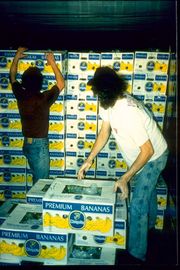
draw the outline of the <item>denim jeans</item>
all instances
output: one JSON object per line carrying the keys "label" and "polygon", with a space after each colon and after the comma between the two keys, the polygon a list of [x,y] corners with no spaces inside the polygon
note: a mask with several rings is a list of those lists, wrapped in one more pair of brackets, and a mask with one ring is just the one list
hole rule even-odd
{"label": "denim jeans", "polygon": [[50,161],[49,150],[49,143],[48,138],[32,138],[32,141],[30,141],[26,138],[24,138],[23,151],[23,152],[27,159],[29,164],[29,166],[32,172],[33,178],[33,184],[34,184],[39,180],[37,179],[42,179],[49,178]]}
{"label": "denim jeans", "polygon": [[141,172],[136,175],[133,180],[135,185],[132,197],[130,204],[130,220],[129,225],[128,246],[128,250],[130,254],[139,259],[144,260],[146,259],[148,234],[148,229],[154,227],[156,219],[157,211],[157,203],[156,184],[159,176],[162,171],[166,165],[168,154],[168,150],[166,150],[159,158],[151,162],[148,162],[144,167]]}

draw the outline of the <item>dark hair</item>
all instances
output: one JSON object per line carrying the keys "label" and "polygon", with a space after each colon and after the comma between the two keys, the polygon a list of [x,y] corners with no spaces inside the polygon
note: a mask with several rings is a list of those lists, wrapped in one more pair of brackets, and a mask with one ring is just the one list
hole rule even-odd
{"label": "dark hair", "polygon": [[101,67],[97,69],[96,70],[96,71],[93,78],[89,81],[88,80],[88,85],[91,85],[92,87],[93,94],[96,96],[97,95],[101,106],[106,109],[110,107],[115,106],[114,105],[116,101],[119,97],[123,97],[124,93],[127,89],[127,83],[125,80],[123,75],[121,75],[117,74],[114,70],[108,67]]}
{"label": "dark hair", "polygon": [[39,68],[35,67],[30,67],[23,73],[22,78],[22,86],[26,89],[32,92],[40,92],[40,91],[42,88],[43,76]]}

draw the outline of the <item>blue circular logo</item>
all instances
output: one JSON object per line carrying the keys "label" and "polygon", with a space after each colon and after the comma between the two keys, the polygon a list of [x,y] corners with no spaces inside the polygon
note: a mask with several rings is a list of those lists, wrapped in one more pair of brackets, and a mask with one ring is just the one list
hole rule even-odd
{"label": "blue circular logo", "polygon": [[5,117],[1,119],[1,124],[3,128],[5,128],[9,127],[10,122],[8,118]]}
{"label": "blue circular logo", "polygon": [[84,160],[82,158],[78,158],[80,159],[77,159],[77,166],[80,167],[81,167],[82,163],[83,165]]}
{"label": "blue circular logo", "polygon": [[79,140],[77,144],[77,146],[79,149],[83,149],[85,144],[83,140]]}
{"label": "blue circular logo", "polygon": [[7,60],[6,57],[2,56],[0,58],[0,67],[5,68],[7,64]]}
{"label": "blue circular logo", "polygon": [[116,142],[112,141],[109,143],[109,149],[111,150],[115,150],[116,148]]}
{"label": "blue circular logo", "polygon": [[76,210],[72,212],[71,212],[69,216],[69,223],[71,227],[71,228],[76,229],[82,229],[85,225],[85,215],[81,212]]}
{"label": "blue circular logo", "polygon": [[155,67],[155,65],[154,61],[150,61],[146,64],[148,65],[146,66],[148,71],[153,71]]}
{"label": "blue circular logo", "polygon": [[152,92],[153,90],[153,83],[151,82],[147,82],[145,85],[145,90],[148,92]]}
{"label": "blue circular logo", "polygon": [[5,172],[4,171],[3,178],[5,182],[9,182],[11,179],[11,173],[9,172]]}
{"label": "blue circular logo", "polygon": [[82,71],[86,71],[87,69],[87,63],[83,61],[83,62],[80,63],[80,68]]}
{"label": "blue circular logo", "polygon": [[30,239],[26,241],[24,245],[26,254],[31,257],[37,257],[40,253],[41,246],[39,242],[38,241],[33,239]]}
{"label": "blue circular logo", "polygon": [[8,86],[9,82],[7,78],[3,77],[0,79],[0,85],[2,89],[6,89]]}
{"label": "blue circular logo", "polygon": [[44,79],[43,78],[42,89],[44,90],[48,89],[48,80]]}
{"label": "blue circular logo", "polygon": [[44,69],[44,64],[43,60],[39,59],[37,60],[36,60],[35,64],[42,72]]}
{"label": "blue circular logo", "polygon": [[104,236],[96,235],[93,237],[95,242],[99,244],[101,244],[105,243],[106,237]]}
{"label": "blue circular logo", "polygon": [[4,155],[3,156],[3,160],[5,164],[10,164],[12,159],[11,160],[11,155],[7,154],[6,154]]}
{"label": "blue circular logo", "polygon": [[78,105],[78,109],[81,111],[84,111],[85,109],[85,104],[82,102],[81,101]]}
{"label": "blue circular logo", "polygon": [[6,199],[11,198],[12,198],[12,191],[10,190],[5,190],[4,193],[4,195]]}
{"label": "blue circular logo", "polygon": [[83,122],[79,122],[78,125],[78,129],[80,130],[84,130],[85,128],[85,124]]}
{"label": "blue circular logo", "polygon": [[113,67],[113,68],[115,71],[119,71],[120,69],[120,63],[118,62],[114,62]]}
{"label": "blue circular logo", "polygon": [[86,90],[86,84],[84,83],[80,83],[79,85],[79,89],[82,93],[83,92]]}
{"label": "blue circular logo", "polygon": [[5,146],[9,146],[10,144],[10,140],[8,136],[7,135],[3,135],[2,138],[2,145]]}
{"label": "blue circular logo", "polygon": [[108,164],[109,166],[109,168],[115,168],[116,166],[116,161],[114,160],[109,160]]}
{"label": "blue circular logo", "polygon": [[8,99],[4,97],[0,99],[0,104],[2,108],[8,108]]}

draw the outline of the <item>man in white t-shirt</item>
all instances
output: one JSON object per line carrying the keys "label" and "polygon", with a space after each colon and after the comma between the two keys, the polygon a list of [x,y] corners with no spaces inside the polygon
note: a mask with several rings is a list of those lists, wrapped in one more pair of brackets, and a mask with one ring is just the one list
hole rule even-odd
{"label": "man in white t-shirt", "polygon": [[131,258],[138,261],[145,261],[147,250],[147,237],[148,229],[153,228],[155,224],[157,205],[156,186],[157,180],[160,174],[165,167],[168,155],[167,144],[163,136],[152,115],[144,105],[126,92],[127,86],[125,80],[112,69],[108,67],[99,67],[96,71],[93,78],[87,84],[91,85],[94,95],[98,96],[100,104],[100,109],[99,113],[103,121],[99,134],[89,155],[81,167],[78,173],[78,180],[84,179],[85,174],[92,164],[94,159],[107,142],[111,133],[113,134],[119,147],[121,153],[128,166],[128,170],[116,181],[114,190],[120,189],[122,199],[128,198],[129,189],[128,188],[128,182],[133,178],[135,186],[130,204],[130,217],[128,241],[128,250]]}

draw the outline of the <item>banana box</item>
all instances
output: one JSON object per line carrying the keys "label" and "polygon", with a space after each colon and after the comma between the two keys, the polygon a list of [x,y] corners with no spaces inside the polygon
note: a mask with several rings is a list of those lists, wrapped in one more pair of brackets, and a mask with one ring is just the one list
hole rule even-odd
{"label": "banana box", "polygon": [[175,97],[176,95],[176,85],[177,87],[176,75],[171,75],[170,74],[168,83],[167,88],[167,96],[170,97]]}
{"label": "banana box", "polygon": [[176,74],[177,66],[177,58],[176,53],[171,53],[170,57],[169,70],[169,74],[171,75],[175,75]]}
{"label": "banana box", "polygon": [[117,155],[112,156],[112,154],[108,152],[100,152],[97,157],[97,162],[96,177],[101,178],[105,176],[108,177],[110,174],[113,178],[121,176],[121,174],[127,171],[127,165],[120,153],[117,153]]}
{"label": "banana box", "polygon": [[[19,73],[23,73],[24,71],[30,67],[34,67],[35,66],[39,68],[43,74],[50,74],[54,75],[54,73],[50,65],[47,64],[47,62],[45,54],[47,52],[39,51],[26,51],[25,54],[26,56],[23,58],[19,60],[18,67],[18,71]],[[61,70],[62,74],[65,74],[67,70],[67,60],[66,51],[56,51],[52,53],[54,53],[54,57],[58,67]]]}
{"label": "banana box", "polygon": [[[12,93],[12,89],[10,81],[9,70],[4,71],[2,68],[2,71],[0,66],[0,91],[5,92]],[[22,74],[18,73],[16,75],[16,80],[20,82],[21,82]]]}
{"label": "banana box", "polygon": [[157,116],[164,117],[165,115],[166,110],[167,96],[165,95],[160,95],[160,96],[155,94],[151,94],[137,95],[134,94],[133,96],[137,99],[144,103],[146,107],[150,110],[155,117],[159,117]]}
{"label": "banana box", "polygon": [[108,66],[116,71],[116,72],[124,74],[131,73],[133,73],[134,65],[134,53],[132,52],[122,52],[116,51],[118,52],[105,52],[101,53],[101,66]]}
{"label": "banana box", "polygon": [[81,74],[85,73],[89,75],[93,75],[98,67],[100,67],[100,53],[90,52],[68,52],[68,74]]}
{"label": "banana box", "polygon": [[168,73],[169,63],[170,55],[168,52],[164,52],[142,51],[136,51],[135,54],[134,69],[134,73],[139,72],[149,72],[157,74],[164,74],[164,75]]}
{"label": "banana box", "polygon": [[157,95],[165,95],[167,91],[168,75],[164,74],[148,73],[134,73],[133,84],[133,91],[132,89],[133,94],[140,94],[153,93]]}
{"label": "banana box", "polygon": [[78,155],[80,155],[84,153],[85,152],[90,152],[94,144],[95,140],[94,136],[90,137],[89,139],[89,137],[83,138],[79,139],[81,138],[66,138],[66,151],[76,151]]}
{"label": "banana box", "polygon": [[23,154],[22,150],[0,150],[0,167],[9,167],[24,168],[26,167],[26,158]]}
{"label": "banana box", "polygon": [[167,118],[176,117],[175,114],[176,116],[176,97],[172,96],[168,96],[170,97],[167,97],[167,101],[166,112],[166,116]]}
{"label": "banana box", "polygon": [[114,181],[97,181],[91,179],[85,180],[70,179],[65,181],[59,181],[59,179],[54,181],[46,193],[43,198],[43,227],[45,231],[50,232],[52,231],[57,232],[81,233],[94,234],[112,236],[114,232],[114,206],[116,197],[114,191]]}
{"label": "banana box", "polygon": [[20,202],[24,202],[26,198],[26,185],[21,185],[17,183],[9,183],[3,184],[5,183],[0,183],[0,201],[4,201],[8,199],[12,199],[13,201]]}
{"label": "banana box", "polygon": [[67,263],[68,251],[70,243],[73,239],[69,237],[67,233],[47,232],[49,233],[43,231],[42,222],[42,209],[40,205],[23,204],[19,204],[1,226],[0,235],[0,244],[1,258],[8,259],[12,259],[17,257],[24,261],[30,261],[47,262],[52,265],[58,262],[59,265],[66,265]]}
{"label": "banana box", "polygon": [[68,74],[67,77],[67,95],[77,95],[79,99],[83,98],[84,100],[86,97],[87,96],[92,97],[93,95],[93,93],[91,89],[91,86],[89,86],[88,87],[87,82],[94,76],[83,73],[84,74]]}
{"label": "banana box", "polygon": [[8,109],[6,112],[0,113],[0,129],[2,129],[4,131],[21,131],[22,129],[22,127],[19,113],[9,113]]}
{"label": "banana box", "polygon": [[56,151],[57,152],[52,151],[51,153],[50,151],[50,169],[55,170],[64,170],[65,165],[65,161],[64,152]]}
{"label": "banana box", "polygon": [[70,247],[70,248],[68,260],[68,265],[113,265],[115,264],[116,256],[116,249],[112,248],[99,247],[95,246],[78,246],[74,244]]}
{"label": "banana box", "polygon": [[[80,168],[83,163],[87,158],[89,154],[90,153],[86,152],[79,154],[75,151],[66,151],[65,156],[66,154],[65,176],[70,177],[72,176],[77,178],[77,175]],[[95,178],[96,164],[96,160],[95,158],[94,162],[91,167],[86,173],[86,176],[89,178]]]}
{"label": "banana box", "polygon": [[23,146],[24,138],[22,134],[22,132],[0,132],[0,149],[8,149],[8,150],[12,149],[17,150],[21,150]]}
{"label": "banana box", "polygon": [[16,52],[16,50],[0,50],[0,70],[9,72],[9,70],[11,66],[13,60]]}
{"label": "banana box", "polygon": [[162,230],[163,230],[164,226],[164,221],[165,215],[164,211],[166,210],[158,209],[157,211],[157,215],[155,225],[155,229]]}
{"label": "banana box", "polygon": [[8,92],[4,93],[1,92],[0,95],[0,108],[3,113],[4,110],[4,112],[8,110],[10,112],[18,113],[18,111],[17,100],[16,100],[14,95],[11,92],[7,93]]}
{"label": "banana box", "polygon": [[49,134],[64,134],[65,130],[64,116],[62,114],[54,115],[51,114],[49,117]]}
{"label": "banana box", "polygon": [[67,136],[73,136],[77,138],[78,137],[83,137],[83,138],[87,136],[96,135],[97,131],[97,116],[95,115],[85,115],[87,116],[83,118],[79,118],[78,115],[74,114],[72,115],[68,114],[67,116],[66,114],[66,132]]}
{"label": "banana box", "polygon": [[157,197],[158,209],[163,209],[164,211],[167,207],[167,203],[168,191],[167,185],[163,177],[162,176],[161,174],[157,182],[156,189],[157,193]]}
{"label": "banana box", "polygon": [[67,100],[66,103],[66,113],[67,115],[72,113],[78,115],[78,118],[85,118],[87,114],[88,115],[97,115],[97,111],[98,105],[96,100],[90,99],[92,100],[88,99],[90,100]]}
{"label": "banana box", "polygon": [[64,139],[64,135],[62,134],[50,134],[48,135],[49,143],[49,148],[50,152],[53,152],[60,151],[64,152],[65,144]]}
{"label": "banana box", "polygon": [[32,204],[38,205],[42,205],[42,199],[45,193],[46,193],[53,181],[53,179],[39,179],[30,189],[27,193],[26,195],[27,203]]}
{"label": "banana box", "polygon": [[115,215],[114,228],[115,228],[113,236],[90,235],[76,233],[75,236],[75,245],[86,246],[91,246],[108,247],[113,248],[126,249],[126,230],[127,210],[126,201],[124,200],[119,203],[117,207],[117,204],[115,210]]}
{"label": "banana box", "polygon": [[4,201],[2,205],[0,207],[0,225],[5,221],[8,216],[10,216],[11,213],[18,204],[19,203],[14,202],[10,199],[9,199],[5,201]]}
{"label": "banana box", "polygon": [[7,167],[0,167],[0,183],[5,183],[3,184],[15,183],[24,185],[26,182],[26,168]]}

